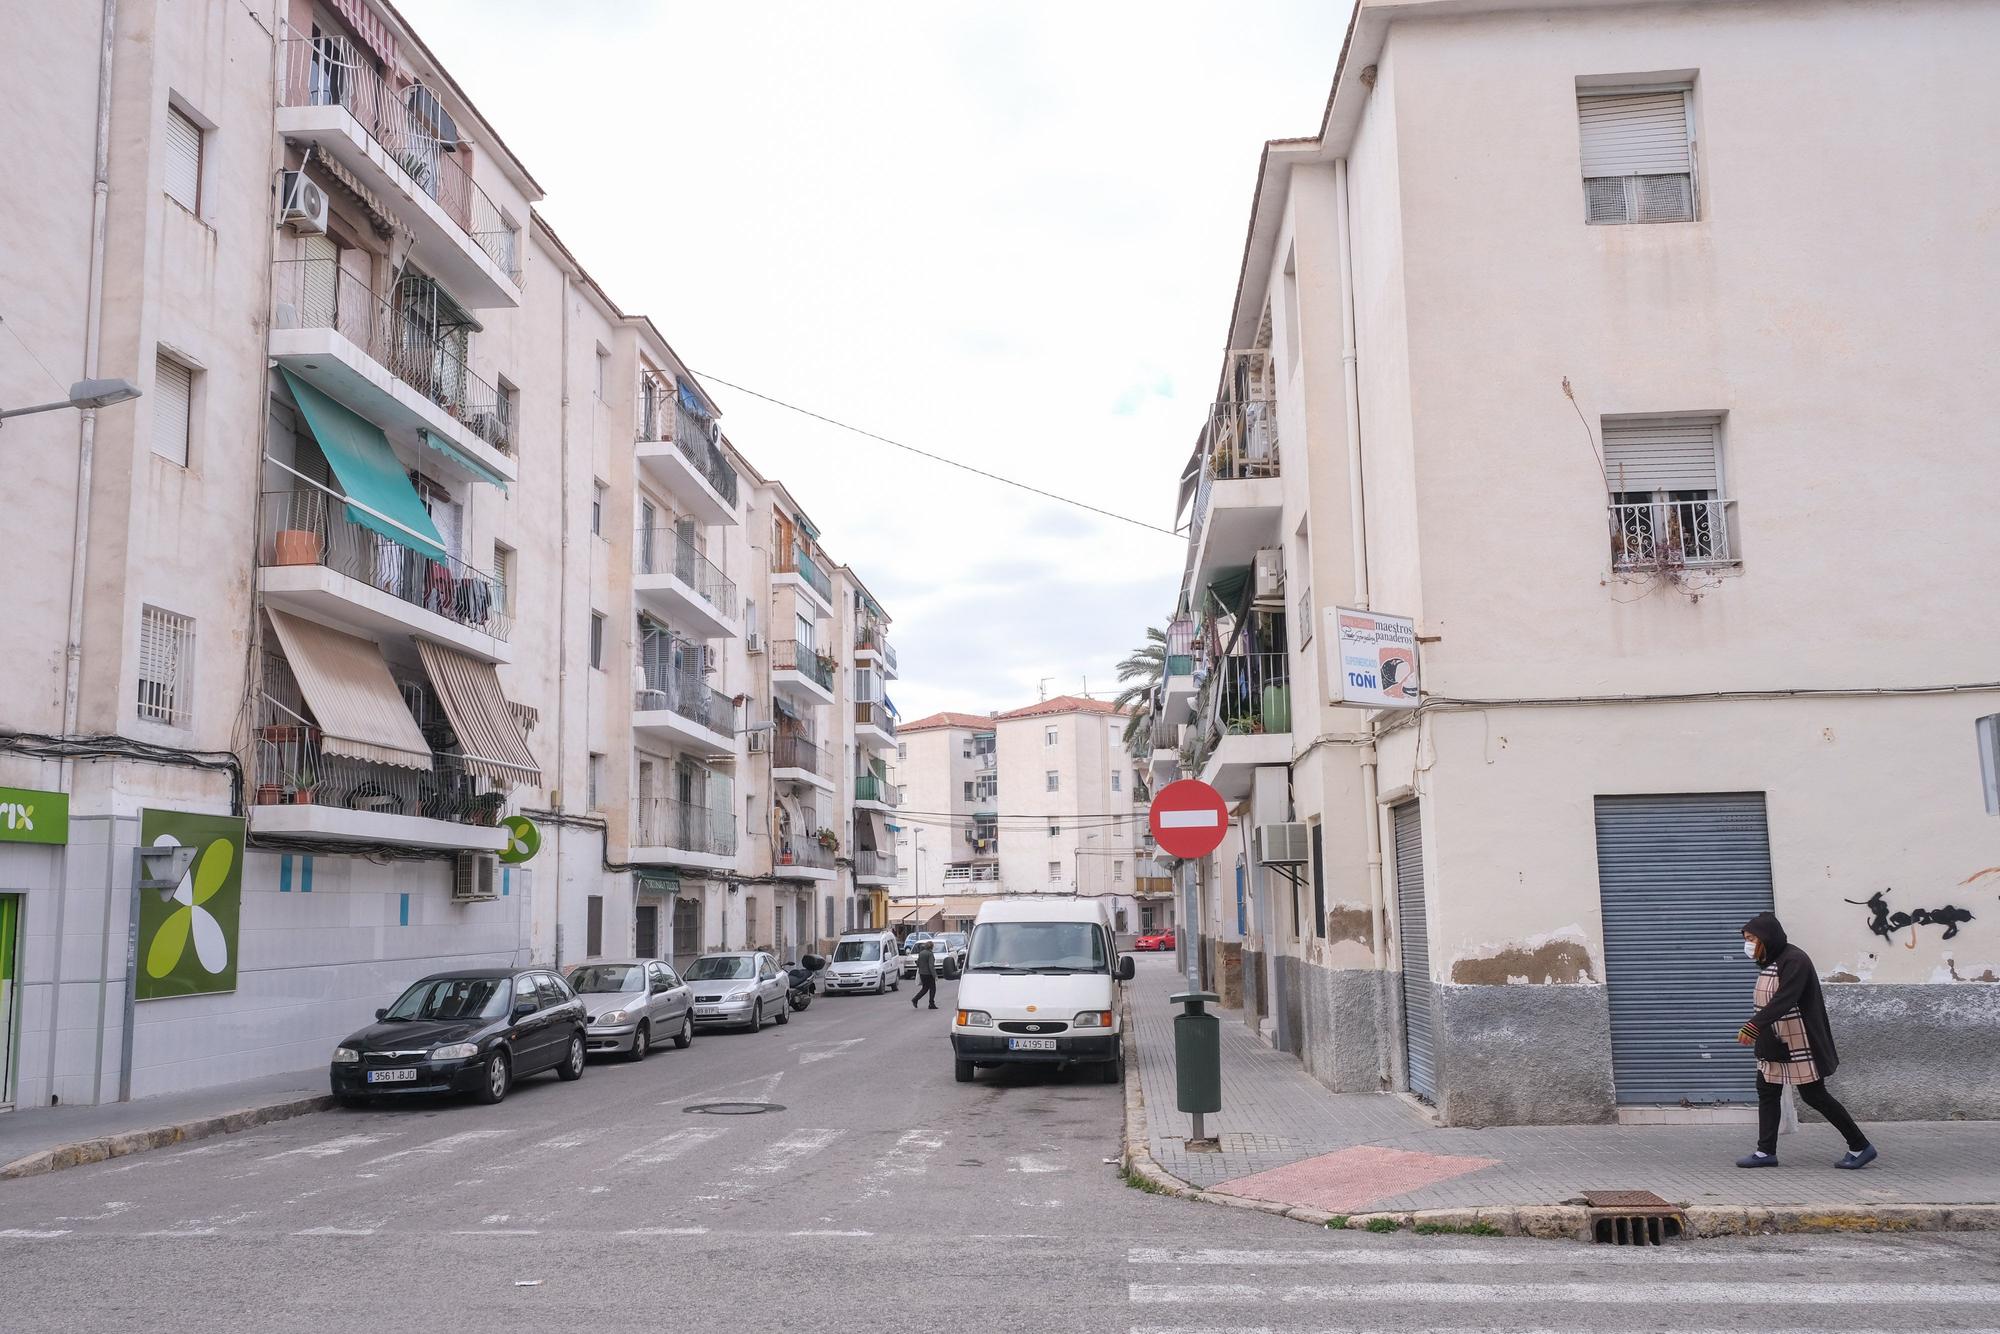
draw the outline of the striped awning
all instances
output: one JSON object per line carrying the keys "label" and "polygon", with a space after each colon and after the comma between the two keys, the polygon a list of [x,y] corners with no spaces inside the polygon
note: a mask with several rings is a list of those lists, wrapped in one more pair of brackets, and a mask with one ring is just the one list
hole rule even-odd
{"label": "striped awning", "polygon": [[321,733],[322,753],[419,770],[432,770],[433,757],[378,648],[373,642],[271,609],[268,613],[293,675]]}
{"label": "striped awning", "polygon": [[888,832],[886,822],[880,813],[868,812],[866,816],[866,826],[871,832],[874,850],[885,853],[895,847]]}
{"label": "striped awning", "polygon": [[463,766],[498,783],[541,787],[541,774],[519,722],[504,695],[494,666],[422,638],[415,642],[425,670],[432,681],[459,744]]}

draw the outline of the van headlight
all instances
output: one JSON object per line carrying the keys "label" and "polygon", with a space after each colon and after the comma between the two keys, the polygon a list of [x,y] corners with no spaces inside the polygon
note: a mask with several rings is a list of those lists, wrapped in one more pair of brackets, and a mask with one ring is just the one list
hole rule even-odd
{"label": "van headlight", "polygon": [[1112,1013],[1107,1011],[1084,1011],[1076,1014],[1072,1022],[1072,1026],[1079,1029],[1090,1028],[1110,1028],[1112,1021]]}
{"label": "van headlight", "polygon": [[983,1027],[992,1025],[992,1020],[989,1012],[974,1010],[958,1010],[956,1017],[957,1025],[961,1027]]}
{"label": "van headlight", "polygon": [[434,1060],[445,1060],[468,1059],[477,1055],[479,1049],[476,1043],[467,1042],[440,1046],[433,1049],[430,1056]]}

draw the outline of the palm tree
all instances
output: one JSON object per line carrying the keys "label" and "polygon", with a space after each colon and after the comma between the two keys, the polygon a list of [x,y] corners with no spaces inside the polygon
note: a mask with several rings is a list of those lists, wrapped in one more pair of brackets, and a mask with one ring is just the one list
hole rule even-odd
{"label": "palm tree", "polygon": [[1128,751],[1135,759],[1142,759],[1150,751],[1151,707],[1155,693],[1165,669],[1167,636],[1163,628],[1149,627],[1145,633],[1145,643],[1118,664],[1118,680],[1127,684],[1114,699],[1114,706],[1128,714],[1122,738]]}

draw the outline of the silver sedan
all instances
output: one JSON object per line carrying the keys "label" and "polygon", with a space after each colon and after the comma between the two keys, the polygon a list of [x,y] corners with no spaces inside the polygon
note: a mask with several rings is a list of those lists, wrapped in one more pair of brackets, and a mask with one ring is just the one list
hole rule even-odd
{"label": "silver sedan", "polygon": [[702,1027],[743,1027],[756,1032],[768,1018],[783,1026],[791,1020],[787,1001],[789,978],[769,952],[745,951],[701,955],[687,970],[686,979],[694,992],[694,1021]]}
{"label": "silver sedan", "polygon": [[620,1052],[632,1060],[641,1060],[655,1043],[670,1039],[678,1049],[689,1046],[694,1032],[692,989],[666,964],[657,960],[629,960],[591,963],[574,967],[566,979],[584,1003],[588,1018],[585,1043],[591,1053]]}

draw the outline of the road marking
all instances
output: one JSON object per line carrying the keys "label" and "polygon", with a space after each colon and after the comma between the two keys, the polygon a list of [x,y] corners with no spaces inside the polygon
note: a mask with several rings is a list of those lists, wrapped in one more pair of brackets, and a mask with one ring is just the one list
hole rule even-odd
{"label": "road marking", "polygon": [[580,1130],[564,1133],[538,1143],[535,1148],[547,1150],[566,1150],[582,1146],[596,1137],[597,1131]]}
{"label": "road marking", "polygon": [[785,1234],[791,1237],[872,1237],[876,1233],[866,1230],[799,1230]]}
{"label": "road marking", "polygon": [[[1338,1302],[1470,1304],[1475,1303],[1534,1303],[1628,1305],[1657,1305],[1711,1303],[1741,1305],[1746,1288],[1742,1282],[1619,1282],[1613,1283],[1461,1283],[1394,1282],[1260,1287],[1246,1284],[1129,1284],[1127,1293],[1134,1304],[1208,1304],[1228,1302],[1280,1301],[1285,1303]],[[1932,1303],[1970,1304],[2000,1301],[2000,1284],[1926,1284],[1914,1283],[1836,1284],[1760,1281],[1754,1285],[1759,1307],[1790,1304],[1815,1306]]]}
{"label": "road marking", "polygon": [[150,1230],[138,1233],[140,1237],[173,1238],[186,1238],[216,1236],[220,1234],[220,1229],[213,1227],[201,1227],[199,1228],[165,1229]]}
{"label": "road marking", "polygon": [[928,1172],[931,1158],[945,1145],[944,1132],[923,1128],[907,1130],[864,1174],[864,1198],[885,1196],[890,1193],[885,1184],[890,1178],[901,1176],[921,1177]]}
{"label": "road marking", "polygon": [[1025,1174],[1041,1174],[1062,1172],[1064,1165],[1037,1154],[1023,1154],[1010,1157],[1010,1171]]}
{"label": "road marking", "polygon": [[842,1055],[849,1049],[865,1042],[867,1038],[854,1038],[831,1044],[814,1043],[794,1044],[795,1051],[801,1047],[818,1047],[826,1049],[805,1051],[800,1057],[800,1064],[807,1064],[833,1058]]}
{"label": "road marking", "polygon": [[105,1204],[102,1212],[72,1216],[59,1216],[56,1221],[65,1222],[77,1222],[100,1221],[114,1217],[129,1210],[134,1206],[129,1202],[112,1201]]}
{"label": "road marking", "polygon": [[657,1166],[671,1162],[721,1137],[726,1131],[720,1128],[686,1127],[672,1132],[627,1153],[603,1170],[628,1166]]}
{"label": "road marking", "polygon": [[[1278,1330],[1270,1326],[1174,1326],[1132,1325],[1128,1334],[1383,1334],[1380,1325],[1359,1326],[1320,1327],[1304,1330]],[[1425,1325],[1426,1334],[1492,1334],[1492,1325],[1472,1327]],[[1741,1329],[1710,1328],[1706,1329],[1676,1329],[1672,1334],[1742,1334]],[[1515,1334],[1574,1334],[1573,1330],[1543,1327],[1519,1331]],[[1879,1329],[1843,1329],[1841,1334],[1899,1334],[1895,1331]],[[1983,1328],[1953,1332],[1955,1334],[2000,1334],[2000,1329]]]}
{"label": "road marking", "polygon": [[539,1229],[512,1229],[496,1228],[494,1229],[462,1229],[453,1231],[452,1235],[471,1236],[532,1236],[539,1235]]}
{"label": "road marking", "polygon": [[730,1179],[720,1184],[718,1198],[737,1198],[754,1190],[763,1178],[781,1173],[826,1148],[846,1132],[839,1129],[802,1129],[770,1144],[754,1157],[744,1160],[735,1167]]}
{"label": "road marking", "polygon": [[498,1128],[489,1128],[463,1131],[419,1145],[368,1160],[364,1165],[374,1166],[412,1156],[441,1156],[450,1154],[467,1145],[509,1134],[509,1130]]}
{"label": "road marking", "polygon": [[291,1235],[303,1237],[365,1237],[375,1235],[377,1229],[372,1227],[358,1228],[347,1228],[328,1226],[323,1226],[294,1231]]}
{"label": "road marking", "polygon": [[8,1228],[0,1230],[0,1238],[27,1239],[51,1239],[68,1235],[72,1229],[42,1229]]}
{"label": "road marking", "polygon": [[340,1155],[352,1149],[363,1148],[380,1142],[390,1135],[358,1134],[348,1134],[264,1156],[259,1161],[269,1162],[292,1156],[324,1158]]}
{"label": "road marking", "polygon": [[753,1085],[757,1090],[757,1097],[731,1100],[756,1101],[770,1101],[786,1072],[781,1070],[765,1077],[755,1077],[736,1081],[696,1093],[665,1100],[660,1105],[675,1106],[702,1101],[723,1100],[720,1096]]}
{"label": "road marking", "polygon": [[[1210,1249],[1176,1251],[1165,1248],[1135,1247],[1128,1252],[1128,1263],[1137,1265],[1220,1266],[1224,1267],[1451,1265],[1495,1266],[1546,1265],[1552,1258],[1545,1248],[1524,1249],[1504,1244],[1490,1248],[1452,1247],[1398,1249],[1260,1250]],[[1810,1257],[1910,1264],[1924,1258],[1913,1250],[1855,1245],[1828,1245],[1747,1252],[1628,1248],[1579,1249],[1571,1254],[1578,1262],[1715,1265],[1736,1265],[1753,1259],[1770,1260]]]}
{"label": "road marking", "polygon": [[638,1228],[622,1230],[616,1235],[625,1236],[695,1236],[706,1235],[709,1231],[708,1227],[695,1226],[691,1227],[658,1227]]}

